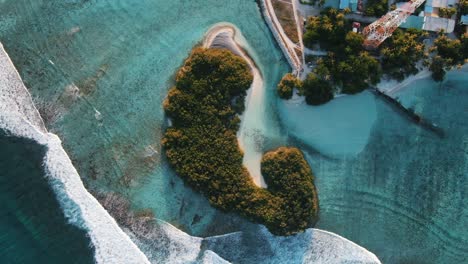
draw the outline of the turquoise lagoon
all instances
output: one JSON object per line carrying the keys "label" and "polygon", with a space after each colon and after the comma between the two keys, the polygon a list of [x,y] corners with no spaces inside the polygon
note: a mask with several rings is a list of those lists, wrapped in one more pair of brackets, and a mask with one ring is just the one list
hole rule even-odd
{"label": "turquoise lagoon", "polygon": [[[441,84],[435,83],[428,78],[413,81],[395,95],[405,106],[413,108],[418,113],[443,128],[446,134],[443,139],[415,125],[395,109],[367,92],[358,95],[339,98],[334,102],[318,108],[281,102],[281,111],[285,125],[290,127],[290,133],[309,149],[307,157],[315,172],[320,202],[320,220],[317,227],[337,233],[358,243],[373,252],[385,263],[466,263],[468,259],[468,199],[468,100],[468,68],[448,73],[447,80]],[[335,123],[346,130],[331,132],[329,127]],[[334,110],[325,112],[326,108],[335,103]],[[311,116],[309,122],[297,121]],[[362,104],[372,113],[362,111]],[[341,148],[336,146],[339,141]]]}
{"label": "turquoise lagoon", "polygon": [[[161,104],[173,80],[174,73],[209,28],[218,22],[229,22],[237,26],[249,43],[248,47],[262,74],[266,88],[264,105],[256,105],[263,116],[262,124],[267,132],[260,135],[260,147],[264,150],[288,143],[300,146],[305,151],[317,178],[321,211],[318,227],[341,235],[371,250],[385,263],[461,263],[468,259],[468,213],[467,209],[468,142],[466,70],[450,73],[442,88],[426,79],[414,82],[397,94],[404,102],[445,129],[448,137],[441,139],[414,125],[389,106],[369,93],[343,97],[322,107],[316,108],[299,104],[295,106],[278,100],[275,95],[276,83],[289,68],[263,20],[255,1],[240,0],[224,1],[149,1],[44,1],[7,0],[0,2],[0,38],[32,94],[50,130],[62,138],[67,151],[89,190],[94,193],[117,193],[129,201],[133,211],[145,210],[193,235],[205,236],[256,228],[240,218],[222,213],[210,207],[205,199],[192,191],[170,170],[162,152],[160,141],[166,122]],[[250,248],[249,254],[260,254],[260,249]]]}

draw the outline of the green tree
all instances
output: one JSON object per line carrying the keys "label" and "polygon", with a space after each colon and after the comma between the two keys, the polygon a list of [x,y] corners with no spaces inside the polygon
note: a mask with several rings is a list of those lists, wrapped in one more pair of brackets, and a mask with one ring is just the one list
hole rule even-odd
{"label": "green tree", "polygon": [[464,61],[466,61],[468,57],[468,33],[466,33],[461,36],[461,48],[462,54]]}
{"label": "green tree", "polygon": [[364,10],[365,15],[369,16],[373,16],[378,17],[382,16],[388,12],[388,0],[368,0],[366,4],[365,11]]}
{"label": "green tree", "polygon": [[347,46],[346,51],[351,54],[355,54],[362,50],[362,46],[364,41],[364,37],[362,34],[356,33],[352,31],[350,31],[346,34],[345,41],[345,42]]}
{"label": "green tree", "polygon": [[438,38],[434,41],[434,45],[436,49],[438,55],[439,55],[446,61],[447,65],[453,66],[457,64],[462,63],[465,59],[462,50],[462,42],[458,39],[452,39],[448,38],[445,34],[440,34]]}
{"label": "green tree", "polygon": [[352,27],[350,25],[345,19],[344,13],[332,8],[328,8],[322,12],[320,16],[312,16],[308,18],[308,22],[306,26],[306,31],[303,37],[304,45],[310,48],[313,48],[313,46],[318,44],[323,49],[340,50],[344,45],[343,41],[347,31]]}
{"label": "green tree", "polygon": [[345,93],[352,94],[360,92],[369,87],[369,85],[374,85],[378,83],[380,79],[381,75],[381,71],[379,62],[375,58],[371,56],[366,52],[361,52],[358,56],[352,55],[345,60],[338,63],[336,70],[337,71],[336,75],[340,76],[340,79],[342,83],[342,91]]}
{"label": "green tree", "polygon": [[385,73],[398,80],[402,80],[412,74],[416,74],[418,71],[416,64],[425,58],[425,47],[423,40],[426,34],[419,30],[411,29],[404,31],[400,29],[397,29],[390,38],[385,41],[381,46],[382,62],[382,68]]}
{"label": "green tree", "polygon": [[429,68],[432,73],[432,75],[431,75],[434,80],[438,82],[442,82],[444,79],[446,73],[445,68],[445,61],[442,57],[438,56],[433,57],[433,58]]}
{"label": "green tree", "polygon": [[301,92],[305,97],[306,103],[312,105],[318,105],[323,104],[333,99],[333,89],[329,82],[319,78],[316,74],[311,73],[307,77],[303,82],[301,88]]}
{"label": "green tree", "polygon": [[468,0],[460,0],[458,5],[459,7],[459,8],[461,15],[467,15],[468,13]]}
{"label": "green tree", "polygon": [[277,87],[277,91],[280,98],[285,99],[289,99],[292,97],[294,88],[298,88],[300,85],[300,81],[293,75],[289,73],[288,73],[286,74],[285,74],[280,82]]}
{"label": "green tree", "polygon": [[457,9],[453,7],[445,8],[441,7],[440,9],[439,7],[439,16],[442,17],[446,18],[450,18],[457,13]]}
{"label": "green tree", "polygon": [[[327,50],[328,54],[324,57],[318,60],[314,72],[319,80],[328,82],[328,86],[333,87],[341,87],[344,93],[356,93],[366,89],[369,85],[377,83],[380,79],[381,73],[379,61],[365,52],[362,46],[365,38],[360,34],[351,32],[351,23],[346,20],[343,12],[339,12],[335,9],[327,9],[319,16],[309,18],[304,37],[305,45],[311,47],[318,44],[322,48]],[[323,102],[315,98],[308,101],[312,102]],[[329,98],[326,95],[322,98]]]}

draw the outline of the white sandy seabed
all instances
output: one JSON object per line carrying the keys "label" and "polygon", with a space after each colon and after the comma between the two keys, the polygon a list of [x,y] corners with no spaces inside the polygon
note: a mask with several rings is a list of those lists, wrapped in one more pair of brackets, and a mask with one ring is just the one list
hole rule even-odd
{"label": "white sandy seabed", "polygon": [[[31,97],[8,55],[0,43],[0,128],[11,134],[21,137],[30,138],[47,147],[47,152],[44,161],[44,166],[48,179],[69,222],[87,231],[95,250],[95,259],[97,263],[149,263],[148,259],[116,222],[91,194],[87,192],[77,172],[63,148],[60,139],[52,133],[48,133],[39,114],[32,101]],[[290,237],[274,237],[263,226],[252,234],[239,232],[216,237],[200,238],[191,236],[162,221],[158,221],[161,235],[168,238],[166,250],[171,251],[170,258],[166,258],[166,263],[229,263],[217,255],[237,261],[242,260],[246,253],[252,251],[244,236],[253,237],[261,241],[263,247],[269,250],[256,250],[254,258],[260,263],[305,263],[380,263],[377,257],[372,253],[352,242],[335,234],[316,229],[309,229],[304,233]]]}

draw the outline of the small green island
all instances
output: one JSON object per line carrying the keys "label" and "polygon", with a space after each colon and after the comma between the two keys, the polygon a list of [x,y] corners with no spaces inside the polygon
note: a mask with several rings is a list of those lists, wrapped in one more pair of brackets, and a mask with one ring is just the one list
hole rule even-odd
{"label": "small green island", "polygon": [[176,75],[175,86],[171,88],[164,103],[164,108],[172,124],[167,130],[163,139],[163,144],[169,162],[178,175],[191,187],[205,196],[213,206],[227,212],[235,212],[252,221],[264,224],[274,235],[291,235],[302,231],[314,225],[318,218],[318,199],[312,172],[301,151],[297,148],[281,147],[264,154],[261,163],[261,170],[269,189],[256,186],[242,162],[243,154],[239,147],[236,135],[240,125],[239,115],[243,110],[243,105],[247,90],[253,81],[253,76],[245,60],[226,49],[210,48],[195,48]]}

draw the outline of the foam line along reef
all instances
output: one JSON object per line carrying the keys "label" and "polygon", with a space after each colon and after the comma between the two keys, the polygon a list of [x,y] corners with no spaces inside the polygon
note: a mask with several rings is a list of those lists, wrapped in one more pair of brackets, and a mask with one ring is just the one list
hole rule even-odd
{"label": "foam line along reef", "polygon": [[69,222],[87,231],[95,248],[95,259],[97,263],[149,263],[146,257],[122,230],[115,221],[91,194],[87,192],[76,170],[61,145],[61,141],[56,135],[47,132],[39,114],[33,104],[31,97],[3,46],[0,43],[0,128],[14,135],[31,139],[48,148],[44,161],[44,167],[50,183]]}
{"label": "foam line along reef", "polygon": [[[121,229],[114,220],[97,201],[84,187],[79,176],[61,145],[60,139],[56,135],[48,133],[37,110],[34,106],[31,98],[19,75],[4,49],[0,44],[0,127],[12,134],[33,139],[39,143],[45,145],[48,149],[44,164],[48,173],[49,180],[66,215],[71,223],[87,231],[96,250],[95,260],[99,263],[148,263],[148,259]],[[289,239],[273,237],[265,228],[260,226],[250,234],[246,232],[240,232],[221,236],[204,238],[192,237],[165,222],[158,221],[160,229],[156,236],[160,237],[164,234],[170,241],[170,245],[173,250],[170,260],[175,260],[183,254],[188,254],[184,259],[199,263],[227,263],[216,254],[227,256],[230,261],[240,261],[239,257],[252,253],[250,257],[265,260],[269,255],[269,250],[265,251],[265,246],[274,248],[275,244],[284,246],[293,249],[271,257],[272,263],[279,263],[283,260],[291,258],[298,259],[304,254],[303,260],[308,260],[312,255],[315,259],[324,260],[328,263],[338,263],[342,261],[360,261],[370,263],[380,263],[374,254],[342,237],[317,229],[309,229],[303,234]],[[253,237],[258,238],[264,246],[256,248],[253,253],[248,247],[248,243],[242,245],[238,244],[240,237]],[[331,248],[335,250],[334,255],[339,257],[327,260],[326,248]],[[201,248],[206,244],[210,246],[202,252]],[[225,240],[225,247],[220,247]],[[153,257],[152,262],[158,262]]]}

